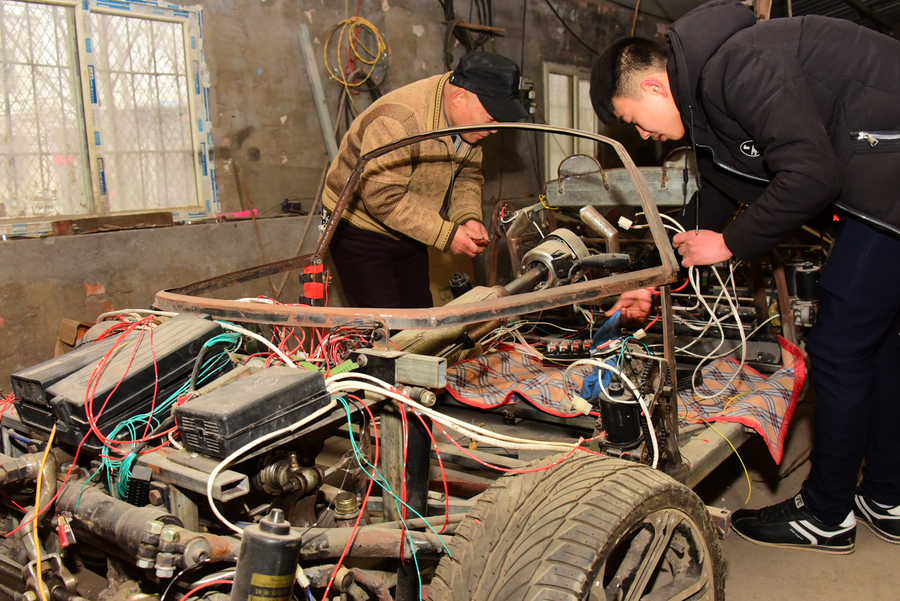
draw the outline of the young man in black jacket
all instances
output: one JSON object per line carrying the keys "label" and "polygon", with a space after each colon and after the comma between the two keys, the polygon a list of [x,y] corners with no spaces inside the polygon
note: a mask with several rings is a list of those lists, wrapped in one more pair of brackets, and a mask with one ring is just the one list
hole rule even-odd
{"label": "young man in black jacket", "polygon": [[[594,65],[590,97],[601,120],[633,123],[643,137],[658,140],[688,138],[696,153],[701,187],[682,221],[688,231],[672,239],[684,266],[714,264],[731,258],[756,262],[792,232],[833,203],[842,214],[842,230],[820,280],[821,308],[807,343],[816,398],[816,429],[811,472],[797,496],[768,508],[735,511],[731,523],[738,534],[756,543],[841,554],[854,551],[857,519],[886,541],[900,544],[900,397],[893,373],[900,362],[900,42],[846,21],[815,16],[755,22],[753,12],[734,0],[711,0],[672,24],[666,45],[630,37],[615,44]],[[639,312],[650,304],[639,292],[623,296],[618,305]],[[857,476],[864,459],[863,482],[857,489]],[[744,209],[722,228],[742,204]]]}

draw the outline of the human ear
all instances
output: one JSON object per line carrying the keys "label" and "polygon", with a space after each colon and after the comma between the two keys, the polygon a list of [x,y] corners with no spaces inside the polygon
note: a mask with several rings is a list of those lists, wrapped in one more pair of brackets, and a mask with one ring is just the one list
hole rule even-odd
{"label": "human ear", "polygon": [[650,93],[659,95],[663,98],[668,97],[668,89],[665,83],[656,77],[648,76],[641,81],[641,88],[644,93]]}
{"label": "human ear", "polygon": [[453,93],[451,97],[454,106],[461,107],[465,106],[468,102],[467,91],[462,88],[457,88]]}

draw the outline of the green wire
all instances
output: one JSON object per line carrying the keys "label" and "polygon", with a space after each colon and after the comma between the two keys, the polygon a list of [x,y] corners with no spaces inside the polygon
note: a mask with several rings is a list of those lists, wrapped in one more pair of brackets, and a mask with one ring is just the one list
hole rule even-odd
{"label": "green wire", "polygon": [[[390,486],[385,479],[360,451],[353,436],[352,429],[352,417],[349,406],[345,399],[339,398],[339,400],[343,406],[348,418],[349,430],[349,436],[357,461],[364,473],[371,479],[379,484],[383,490],[389,493],[393,499],[398,515],[401,515],[400,504],[404,505],[417,516],[424,520],[423,516],[410,507],[393,493]],[[410,529],[405,527],[405,535],[411,550],[413,560],[416,570],[419,585],[420,597],[423,587],[421,576],[421,571],[417,559],[416,548],[411,536]],[[448,556],[452,557],[449,549],[434,529],[425,521],[426,526],[428,526],[437,537],[447,552]],[[372,468],[377,478],[367,472],[365,468],[362,464],[364,462]]]}
{"label": "green wire", "polygon": [[[355,453],[357,457],[357,461],[363,471],[368,477],[376,482],[398,502],[404,506],[418,517],[424,520],[426,519],[414,509],[401,500],[392,490],[385,478],[378,471],[376,466],[372,465],[359,449],[353,436],[351,428],[350,435],[350,440]],[[436,535],[441,542],[449,557],[453,557],[449,549],[432,526],[425,520],[426,526]],[[350,411],[349,405],[343,398],[339,398],[347,414],[348,421],[352,427],[352,417]],[[367,465],[371,467],[375,475],[369,474],[363,465],[363,462]]]}
{"label": "green wire", "polygon": [[[130,440],[137,440],[137,427],[144,425],[149,421],[154,428],[161,423],[156,416],[169,410],[176,401],[188,388],[188,383],[185,383],[175,392],[155,407],[152,413],[141,414],[125,420],[110,432],[108,438],[113,439],[124,431],[128,432]],[[115,492],[120,500],[127,497],[130,487],[131,468],[137,458],[137,454],[132,453],[120,459],[102,459],[101,468],[105,468],[109,490]],[[198,377],[198,382],[203,382],[230,359],[227,353],[237,350],[241,341],[241,335],[229,332],[215,336],[207,341],[203,346],[211,347],[217,344],[225,343],[231,345],[228,349],[217,355],[208,359],[204,364]],[[115,488],[112,485],[111,476],[118,470],[117,482]],[[104,455],[111,456],[112,450],[104,444]]]}

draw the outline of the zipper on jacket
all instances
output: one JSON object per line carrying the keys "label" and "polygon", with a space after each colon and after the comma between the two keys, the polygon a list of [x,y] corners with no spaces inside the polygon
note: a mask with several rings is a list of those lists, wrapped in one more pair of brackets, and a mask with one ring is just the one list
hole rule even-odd
{"label": "zipper on jacket", "polygon": [[887,141],[887,142],[900,140],[900,132],[890,132],[861,131],[857,132],[851,132],[851,135],[856,135],[856,141],[865,141],[871,148],[875,148],[881,141]]}

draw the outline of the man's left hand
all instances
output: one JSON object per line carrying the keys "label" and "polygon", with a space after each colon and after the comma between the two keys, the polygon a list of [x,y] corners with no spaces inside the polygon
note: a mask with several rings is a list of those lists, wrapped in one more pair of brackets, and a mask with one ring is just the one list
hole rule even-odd
{"label": "man's left hand", "polygon": [[698,265],[710,265],[730,259],[733,255],[726,245],[722,234],[708,230],[701,230],[697,232],[692,230],[677,234],[673,239],[673,246],[683,258],[681,264],[686,267]]}

